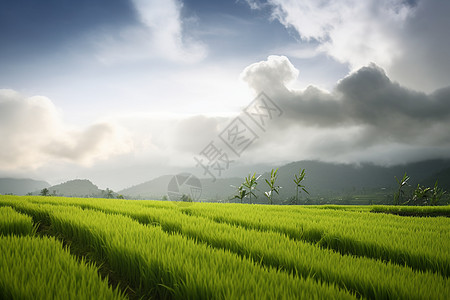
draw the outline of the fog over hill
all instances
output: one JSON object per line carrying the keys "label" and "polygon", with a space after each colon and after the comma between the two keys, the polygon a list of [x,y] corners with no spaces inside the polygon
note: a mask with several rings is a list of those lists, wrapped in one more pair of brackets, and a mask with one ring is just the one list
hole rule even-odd
{"label": "fog over hill", "polygon": [[[54,186],[48,187],[49,194],[52,195],[74,197],[101,197],[103,192],[104,191],[100,189],[90,181],[86,179],[74,179],[76,180],[71,180]],[[40,194],[40,190],[35,193]]]}
{"label": "fog over hill", "polygon": [[6,194],[25,195],[34,191],[49,187],[51,185],[44,181],[40,181],[31,179],[11,178],[0,178],[0,194]]}
{"label": "fog over hill", "polygon": [[[307,188],[311,197],[327,196],[361,191],[366,189],[379,190],[383,189],[390,190],[396,187],[395,177],[402,177],[405,171],[411,178],[409,183],[414,186],[419,183],[431,186],[438,178],[440,187],[450,190],[449,174],[450,170],[450,160],[431,160],[416,163],[386,167],[369,164],[352,165],[348,164],[337,164],[314,161],[305,161],[293,162],[279,167],[277,183],[281,188],[279,198],[288,198],[295,195],[295,185],[293,181],[294,174],[298,174],[300,169],[306,169],[306,176],[303,183]],[[166,175],[117,192],[127,197],[145,199],[160,199],[167,194],[169,182],[175,175]],[[231,186],[238,186],[244,181],[244,177],[234,177],[232,178],[218,178],[215,183],[210,179],[200,179],[202,190],[200,199],[209,200],[230,199],[237,189]],[[268,190],[264,179],[270,177],[270,170],[266,171],[261,177],[258,181],[257,190],[257,195],[264,198],[263,193]],[[253,173],[250,167],[247,174]]]}
{"label": "fog over hill", "polygon": [[[294,174],[298,174],[300,169],[306,169],[306,177],[302,183],[310,193],[307,197],[316,198],[335,198],[344,195],[355,195],[383,191],[387,196],[395,189],[396,185],[395,177],[402,177],[405,172],[411,177],[409,183],[413,189],[418,183],[432,187],[437,179],[438,185],[450,192],[450,160],[430,160],[410,164],[385,167],[369,164],[352,165],[348,164],[338,164],[315,161],[306,161],[292,162],[279,167],[276,184],[282,187],[279,195],[274,196],[279,201],[283,201],[295,195],[295,185],[293,181]],[[43,188],[48,188],[49,195],[76,197],[118,197],[122,194],[125,198],[134,199],[161,199],[168,196],[173,188],[169,184],[176,174],[160,176],[150,180],[119,191],[103,190],[87,179],[78,179],[51,186],[47,182],[28,179],[22,179],[4,178],[0,179],[0,193],[22,195],[29,193],[38,196]],[[225,178],[218,177],[214,183],[210,178],[200,178],[198,187],[201,192],[195,200],[200,201],[231,201],[236,193],[236,187],[244,182],[244,177],[255,172],[250,165],[247,170],[240,170],[241,176]],[[264,191],[269,191],[265,179],[270,177],[270,167],[267,167],[264,172],[255,173],[260,177],[255,192],[259,198],[258,203],[265,203]],[[190,194],[190,185],[184,186],[180,181],[179,193]],[[261,170],[259,165],[254,169]]]}

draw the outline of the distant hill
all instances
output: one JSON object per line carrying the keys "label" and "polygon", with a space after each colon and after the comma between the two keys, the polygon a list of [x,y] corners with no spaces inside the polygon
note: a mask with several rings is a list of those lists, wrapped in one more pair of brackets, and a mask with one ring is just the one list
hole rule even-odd
{"label": "distant hill", "polygon": [[[402,177],[405,172],[411,177],[409,184],[414,187],[419,183],[431,187],[438,178],[439,185],[450,191],[450,160],[431,160],[410,164],[385,167],[368,164],[353,165],[349,164],[337,164],[315,161],[305,161],[293,162],[279,167],[277,185],[282,186],[278,199],[287,199],[295,195],[295,185],[293,181],[293,176],[298,173],[300,168],[306,169],[306,177],[303,183],[310,193],[309,197],[322,198],[334,198],[344,195],[368,194],[383,190],[385,195],[393,192],[396,185],[394,176]],[[145,199],[160,199],[167,194],[168,185],[173,176],[165,175],[149,181],[117,192],[127,197]],[[202,191],[201,200],[228,200],[235,194],[236,189],[230,186],[239,186],[245,178],[232,178],[220,178],[214,183],[209,179],[201,179]],[[268,190],[264,179],[271,177],[268,169],[258,181],[257,192],[259,202],[266,203],[264,192]]]}
{"label": "distant hill", "polygon": [[[78,179],[74,180],[68,181],[67,182],[52,186],[48,188],[50,196],[51,195],[65,196],[72,197],[102,197],[104,191],[100,189],[90,181],[85,179]],[[37,191],[38,194],[41,191]]]}
{"label": "distant hill", "polygon": [[148,199],[161,199],[165,195],[167,195],[167,187],[169,182],[173,176],[171,175],[165,175],[156,178],[152,180],[118,191],[119,194],[123,195],[127,198]]}
{"label": "distant hill", "polygon": [[[303,161],[290,163],[279,168],[279,182],[283,184],[288,190],[292,191],[296,188],[293,182],[293,176],[298,173],[300,168],[306,169],[306,177],[304,182],[313,193],[318,193],[368,188],[388,188],[397,186],[394,176],[401,177],[406,172],[411,178],[409,183],[415,185],[418,183],[423,183],[431,178],[435,181],[438,177],[442,177],[442,181],[446,180],[440,172],[450,167],[450,160],[431,160],[404,165],[399,165],[388,167],[377,166],[372,164],[353,165],[349,164],[336,164],[314,161]],[[263,177],[269,177],[271,173],[265,173]],[[292,189],[288,188],[292,185]]]}
{"label": "distant hill", "polygon": [[[164,175],[138,185],[124,189],[118,192],[126,198],[147,199],[162,199],[162,197],[168,195],[168,186],[174,175]],[[235,186],[241,184],[241,178],[219,178],[214,182],[210,179],[200,179],[200,182],[202,189],[200,200],[220,200],[226,198],[234,193],[234,189],[231,185]]]}
{"label": "distant hill", "polygon": [[0,178],[0,194],[26,195],[27,193],[31,193],[37,190],[40,190],[44,188],[49,188],[50,184],[44,181],[39,181],[31,179],[7,178]]}
{"label": "distant hill", "polygon": [[[295,195],[295,184],[293,181],[294,174],[298,174],[300,168],[306,169],[306,176],[303,183],[309,192],[311,197],[336,197],[340,195],[353,195],[365,193],[373,193],[379,191],[392,192],[396,186],[396,182],[394,177],[401,178],[405,172],[411,177],[409,183],[413,188],[419,183],[422,185],[432,186],[437,178],[439,181],[439,186],[450,188],[449,176],[450,166],[450,160],[431,160],[403,165],[399,165],[388,167],[377,166],[372,164],[353,165],[349,164],[336,164],[314,161],[303,161],[290,163],[279,168],[277,184],[282,186],[279,198],[286,199]],[[263,173],[260,183],[261,190],[267,190],[266,184],[263,178],[270,178],[270,172]],[[263,191],[261,191],[259,196],[263,197]]]}
{"label": "distant hill", "polygon": [[424,180],[422,184],[426,186],[433,187],[437,179],[438,183],[438,186],[450,193],[450,167],[435,173],[428,178]]}

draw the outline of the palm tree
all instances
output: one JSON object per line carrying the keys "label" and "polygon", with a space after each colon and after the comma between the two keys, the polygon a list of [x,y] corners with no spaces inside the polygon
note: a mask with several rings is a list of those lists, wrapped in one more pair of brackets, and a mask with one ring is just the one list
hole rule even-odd
{"label": "palm tree", "polygon": [[257,181],[261,176],[261,175],[256,178],[256,173],[255,173],[252,175],[249,174],[249,176],[245,178],[245,182],[242,184],[248,189],[247,194],[248,196],[249,194],[249,199],[250,203],[252,203],[251,198],[252,198],[252,194],[256,199],[256,196],[253,191],[254,190],[256,190]]}
{"label": "palm tree", "polygon": [[267,192],[265,192],[265,196],[268,198],[269,202],[269,204],[273,204],[273,195],[275,191],[278,195],[279,193],[279,189],[282,187],[275,185],[275,184],[277,177],[277,173],[278,169],[274,170],[273,168],[271,171],[270,181],[266,179],[265,180],[266,182],[269,186],[270,190]]}
{"label": "palm tree", "polygon": [[305,173],[305,169],[301,169],[300,168],[298,176],[297,174],[294,174],[294,178],[293,180],[296,185],[296,204],[298,204],[299,188],[305,192],[305,193],[309,194],[309,193],[305,188],[305,186],[300,183],[304,180],[306,174]]}
{"label": "palm tree", "polygon": [[[247,190],[246,191],[243,184],[241,184],[237,189],[237,193],[234,197],[233,199],[235,198],[240,199],[241,203],[243,203],[243,199],[248,195]],[[236,187],[234,186],[233,186],[231,187]]]}
{"label": "palm tree", "polygon": [[407,181],[411,178],[408,176],[407,177],[406,171],[402,179],[400,180],[395,176],[394,176],[398,184],[398,190],[394,195],[394,205],[400,205],[401,203],[402,198],[404,194],[404,191],[402,190],[403,186],[407,185]]}

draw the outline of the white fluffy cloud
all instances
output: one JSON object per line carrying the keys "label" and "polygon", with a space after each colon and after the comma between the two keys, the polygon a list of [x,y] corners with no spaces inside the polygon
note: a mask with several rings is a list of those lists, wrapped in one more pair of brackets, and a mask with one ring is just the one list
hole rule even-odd
{"label": "white fluffy cloud", "polygon": [[182,2],[178,0],[132,0],[139,23],[137,26],[131,26],[124,28],[119,32],[97,33],[94,37],[99,49],[98,59],[103,62],[108,64],[126,61],[127,62],[162,58],[170,61],[183,62],[189,63],[198,61],[204,58],[207,52],[206,46],[201,42],[190,36],[186,32],[183,27],[183,20],[181,16]]}
{"label": "white fluffy cloud", "polygon": [[253,0],[247,0],[251,8],[258,9],[268,6],[271,11],[271,17],[285,26],[294,30],[303,41],[314,41],[319,43],[317,51],[325,53],[341,63],[349,64],[351,70],[356,70],[373,62],[387,71],[396,80],[409,87],[430,92],[438,88],[444,87],[450,83],[450,61],[447,57],[450,50],[450,42],[446,37],[450,22],[448,15],[450,8],[450,2],[437,0],[419,0],[415,1],[395,0],[367,0],[363,1],[353,0],[327,0],[323,1],[307,0],[269,0],[265,1]]}
{"label": "white fluffy cloud", "polygon": [[85,165],[90,165],[96,160],[109,158],[114,155],[126,152],[131,149],[131,145],[123,132],[117,127],[109,123],[98,123],[83,129],[70,128],[62,121],[61,116],[49,98],[41,96],[26,97],[12,90],[0,90],[0,134],[1,138],[0,157],[0,170],[34,169],[46,164],[58,161],[65,161],[79,163]]}
{"label": "white fluffy cloud", "polygon": [[315,39],[321,43],[319,48],[341,62],[348,63],[355,69],[367,64],[372,61],[383,66],[388,66],[394,58],[403,54],[397,39],[398,31],[407,17],[413,13],[414,9],[403,0],[362,1],[354,0],[337,1],[333,0],[322,1],[306,0],[299,1],[285,0],[271,0],[267,2],[273,7],[271,16],[287,27],[294,28],[301,38],[305,40]]}

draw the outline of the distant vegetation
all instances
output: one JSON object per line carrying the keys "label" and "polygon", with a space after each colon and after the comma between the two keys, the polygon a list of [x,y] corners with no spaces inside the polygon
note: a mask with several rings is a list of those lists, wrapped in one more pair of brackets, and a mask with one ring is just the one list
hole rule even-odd
{"label": "distant vegetation", "polygon": [[[220,202],[295,205],[325,205],[334,204],[357,205],[390,205],[395,204],[420,205],[450,204],[450,194],[445,191],[450,191],[450,160],[436,160],[411,164],[388,167],[383,167],[367,164],[356,165],[334,164],[315,161],[305,161],[289,163],[276,169],[276,180],[274,185],[281,188],[272,189],[267,183],[272,178],[270,169],[265,173],[251,173],[245,177],[218,178],[214,183],[208,178],[200,179],[201,187],[201,195],[193,200],[204,202]],[[36,195],[82,197],[141,199],[168,199],[168,184],[173,177],[172,175],[165,175],[132,187],[115,192],[111,188],[101,189],[88,180],[71,180],[51,187],[48,183],[24,179],[0,178],[0,194]],[[402,182],[403,177],[397,177],[406,172],[410,179],[399,189],[395,176]],[[298,186],[295,181],[301,179]],[[438,184],[435,189],[436,180]]]}

